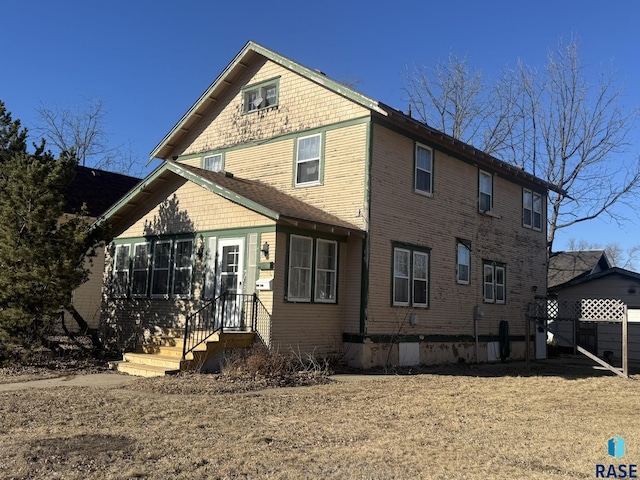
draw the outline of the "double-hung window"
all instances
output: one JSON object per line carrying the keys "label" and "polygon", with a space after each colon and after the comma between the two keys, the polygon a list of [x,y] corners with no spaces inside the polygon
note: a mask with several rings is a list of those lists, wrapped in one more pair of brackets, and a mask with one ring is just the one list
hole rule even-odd
{"label": "double-hung window", "polygon": [[247,113],[275,106],[278,104],[278,80],[271,80],[261,84],[249,86],[243,93],[243,100],[244,104],[243,109],[245,113]]}
{"label": "double-hung window", "polygon": [[395,306],[409,306],[426,308],[429,304],[428,298],[429,256],[428,249],[416,249],[413,247],[398,246],[393,248],[393,270],[392,303]]}
{"label": "double-hung window", "polygon": [[488,261],[483,261],[483,275],[484,279],[483,298],[484,302],[491,303],[504,304],[506,301],[506,268],[504,264]]}
{"label": "double-hung window", "polygon": [[415,152],[415,191],[421,193],[429,195],[433,193],[433,152],[430,148],[416,143]]}
{"label": "double-hung window", "polygon": [[337,303],[338,243],[332,240],[295,235],[291,235],[289,247],[288,283],[287,300],[294,302],[309,302],[328,303]]}
{"label": "double-hung window", "polygon": [[312,262],[313,242],[313,238],[294,235],[290,235],[290,242],[288,284],[288,301],[294,301],[309,302],[311,299],[311,284]]}
{"label": "double-hung window", "polygon": [[216,155],[211,155],[203,157],[203,169],[218,172],[224,169],[223,154],[214,154]]}
{"label": "double-hung window", "polygon": [[112,296],[115,297],[126,297],[127,295],[129,283],[129,266],[130,245],[115,245],[115,255],[113,267]]}
{"label": "double-hung window", "polygon": [[493,184],[492,175],[484,171],[480,170],[479,173],[479,184],[478,203],[478,207],[480,212],[486,212],[491,210],[493,205]]}
{"label": "double-hung window", "polygon": [[303,137],[297,139],[296,159],[295,186],[315,185],[320,183],[321,158],[322,150],[322,133]]}
{"label": "double-hung window", "polygon": [[537,230],[542,230],[542,196],[538,193],[527,189],[523,189],[523,226]]}
{"label": "double-hung window", "polygon": [[314,299],[316,302],[335,303],[336,299],[337,265],[337,242],[323,239],[316,240],[316,253],[315,286]]}
{"label": "double-hung window", "polygon": [[185,239],[183,240],[176,240],[174,250],[174,269],[172,293],[174,297],[184,298],[189,296],[191,292],[192,259],[193,247],[193,239]]}
{"label": "double-hung window", "polygon": [[146,296],[148,287],[149,262],[150,254],[150,243],[146,242],[142,243],[134,244],[133,248],[132,271],[131,295],[135,297]]}
{"label": "double-hung window", "polygon": [[154,244],[152,267],[151,296],[168,296],[169,292],[169,285],[171,261],[171,254],[172,240],[157,240]]}
{"label": "double-hung window", "polygon": [[457,274],[456,279],[457,283],[466,285],[470,283],[470,248],[464,243],[459,241],[457,244]]}

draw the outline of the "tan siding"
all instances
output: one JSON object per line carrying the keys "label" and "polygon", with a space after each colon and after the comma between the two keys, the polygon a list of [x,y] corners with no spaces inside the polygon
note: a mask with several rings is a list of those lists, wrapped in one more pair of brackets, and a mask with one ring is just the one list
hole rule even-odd
{"label": "tan siding", "polygon": [[[290,195],[346,220],[364,229],[364,197],[365,179],[367,124],[362,123],[327,131],[324,137],[324,177],[322,185],[318,185],[298,188],[294,187],[294,170],[296,138],[287,138],[262,145],[254,145],[225,152],[225,169],[241,178],[254,179],[270,185]],[[202,158],[185,160],[191,165],[200,166]]]}
{"label": "tan siding", "polygon": [[348,239],[347,244],[344,275],[341,277],[345,279],[338,287],[339,289],[338,296],[339,302],[344,305],[345,311],[343,325],[343,332],[350,333],[358,333],[360,329],[361,282],[362,262],[362,239],[353,236]]}
{"label": "tan siding", "polygon": [[[274,287],[274,298],[272,332],[273,344],[283,352],[294,352],[322,354],[335,353],[340,351],[342,344],[342,327],[345,311],[345,303],[339,298],[338,304],[304,303],[294,303],[285,301],[287,286],[284,280],[286,276],[287,240],[287,234],[279,232],[277,236],[277,256],[282,260],[276,263],[276,278],[281,280],[277,281]],[[346,243],[340,241],[338,289],[342,289],[346,284],[347,248]]]}
{"label": "tan siding", "polygon": [[[237,80],[236,87],[229,90],[203,118],[200,128],[190,132],[172,155],[183,155],[211,150],[274,137],[298,131],[311,129],[368,115],[368,110],[341,96],[271,61],[266,61],[249,67],[244,75]],[[279,77],[279,99],[277,107],[245,114],[243,112],[242,87],[271,79]]]}
{"label": "tan siding", "polygon": [[[546,286],[546,268],[545,233],[523,228],[521,221],[521,187],[500,177],[494,176],[494,211],[498,219],[477,212],[478,168],[436,150],[434,157],[434,192],[431,198],[413,192],[413,158],[414,144],[412,140],[376,125],[373,140],[370,279],[368,333],[396,333],[459,335],[474,335],[473,307],[479,305],[486,313],[480,324],[480,334],[497,334],[499,320],[509,320],[512,334],[523,334],[525,305],[534,298],[532,287],[536,285],[538,294],[543,294]],[[408,326],[408,309],[391,307],[392,257],[392,241],[405,242],[431,248],[430,263],[430,309],[416,309],[419,318],[417,326]],[[506,263],[507,305],[482,304],[482,259]],[[471,241],[471,285],[457,285],[456,280],[456,237]]]}
{"label": "tan siding", "polygon": [[[93,258],[90,266],[87,264],[90,270],[89,279],[72,292],[72,302],[74,307],[91,328],[98,328],[99,322],[101,304],[102,274],[104,270],[104,248],[99,248],[96,252],[96,257]],[[75,327],[75,323],[68,318],[67,325]]]}
{"label": "tan siding", "polygon": [[234,228],[274,225],[274,221],[268,218],[229,201],[191,182],[185,181],[180,181],[167,190],[160,198],[153,196],[145,204],[140,206],[140,211],[147,212],[137,218],[133,224],[123,231],[121,238],[139,237],[148,234],[165,234]]}

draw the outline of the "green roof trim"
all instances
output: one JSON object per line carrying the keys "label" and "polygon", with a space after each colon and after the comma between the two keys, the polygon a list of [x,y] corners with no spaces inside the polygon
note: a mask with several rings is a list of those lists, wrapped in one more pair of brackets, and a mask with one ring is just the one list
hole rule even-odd
{"label": "green roof trim", "polygon": [[161,156],[161,153],[174,137],[176,133],[180,132],[191,119],[214,95],[217,90],[222,87],[226,88],[225,80],[237,69],[246,67],[245,61],[250,59],[250,55],[255,53],[288,69],[368,109],[373,110],[382,115],[387,116],[386,110],[380,107],[379,102],[337,81],[331,79],[325,75],[302,65],[250,40],[236,56],[178,122],[153,150],[150,154],[149,162],[156,158],[167,160]]}
{"label": "green roof trim", "polygon": [[171,161],[166,161],[157,168],[136,187],[132,190],[124,197],[110,208],[93,223],[97,225],[106,221],[113,216],[122,208],[130,202],[151,184],[155,182],[164,172],[169,171],[210,191],[226,199],[274,220],[279,220],[279,213],[278,213],[242,196],[198,175],[187,170],[180,165]]}

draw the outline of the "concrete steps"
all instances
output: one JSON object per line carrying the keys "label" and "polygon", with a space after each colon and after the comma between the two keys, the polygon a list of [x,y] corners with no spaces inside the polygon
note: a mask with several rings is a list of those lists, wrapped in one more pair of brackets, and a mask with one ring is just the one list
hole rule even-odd
{"label": "concrete steps", "polygon": [[182,371],[200,370],[209,360],[224,351],[239,348],[250,348],[253,344],[256,334],[252,332],[233,332],[217,333],[213,335],[205,342],[199,345],[182,360],[182,354],[184,341],[183,336],[179,331],[175,337],[165,334],[151,338],[149,342],[141,346],[137,353],[125,353],[122,361],[115,364],[118,371],[132,375],[148,377],[172,374]]}

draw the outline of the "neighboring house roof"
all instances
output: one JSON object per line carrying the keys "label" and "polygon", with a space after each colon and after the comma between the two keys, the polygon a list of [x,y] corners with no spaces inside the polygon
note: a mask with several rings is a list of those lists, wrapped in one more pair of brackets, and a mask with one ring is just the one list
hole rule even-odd
{"label": "neighboring house roof", "polygon": [[590,250],[588,251],[566,251],[553,253],[550,255],[548,269],[548,290],[611,268],[605,252],[602,250]]}
{"label": "neighboring house roof", "polygon": [[77,165],[75,177],[65,192],[65,198],[66,202],[65,213],[77,213],[81,211],[83,204],[86,204],[89,216],[97,218],[141,181],[141,179],[121,174]]}
{"label": "neighboring house roof", "polygon": [[620,275],[629,279],[632,280],[640,281],[640,273],[635,272],[617,267],[612,267],[599,271],[598,272],[581,276],[562,284],[549,289],[549,293],[566,287],[578,285],[594,280],[603,278],[612,275]]}
{"label": "neighboring house roof", "polygon": [[413,136],[420,135],[444,151],[500,173],[535,188],[565,193],[561,188],[532,175],[520,168],[506,163],[435,129],[401,112],[328,77],[323,73],[304,66],[250,40],[224,70],[154,149],[151,153],[149,162],[156,158],[168,160],[174,148],[202,118],[205,112],[215,104],[229,88],[233,88],[234,83],[251,62],[259,57],[268,59],[368,109],[381,120],[405,131]]}
{"label": "neighboring house roof", "polygon": [[349,233],[362,232],[358,227],[322,210],[258,181],[239,178],[225,172],[214,172],[171,161],[166,161],[146,178],[138,186],[105,213],[97,222],[105,221],[113,217],[120,217],[129,205],[135,207],[137,198],[146,194],[160,178],[164,178],[168,175],[177,175],[229,200],[274,220],[287,221],[294,224],[301,222]]}

